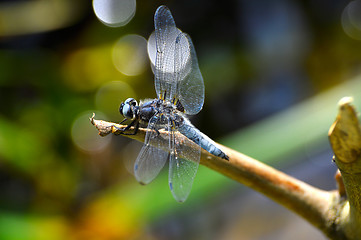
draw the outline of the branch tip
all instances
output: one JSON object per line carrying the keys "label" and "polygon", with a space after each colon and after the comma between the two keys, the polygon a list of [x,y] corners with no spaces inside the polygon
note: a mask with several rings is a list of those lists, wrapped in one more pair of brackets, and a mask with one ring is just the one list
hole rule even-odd
{"label": "branch tip", "polygon": [[341,107],[345,105],[349,105],[352,104],[353,100],[354,101],[353,97],[349,96],[345,97],[344,97],[339,100],[338,105]]}
{"label": "branch tip", "polygon": [[352,103],[353,99],[352,97],[343,97],[339,102],[339,111],[337,117],[335,121],[332,125],[329,131],[329,137],[330,143],[335,154],[337,160],[345,163],[349,163],[353,162],[357,160],[361,153],[361,131],[358,120],[357,114],[355,108]]}
{"label": "branch tip", "polygon": [[93,113],[91,117],[88,119],[91,121],[92,125],[95,125],[94,121],[95,113]]}

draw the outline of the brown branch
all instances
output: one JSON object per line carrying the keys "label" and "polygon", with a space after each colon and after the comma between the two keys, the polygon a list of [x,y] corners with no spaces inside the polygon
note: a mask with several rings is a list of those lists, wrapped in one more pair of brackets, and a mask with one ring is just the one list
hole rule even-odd
{"label": "brown branch", "polygon": [[342,179],[342,187],[348,199],[348,203],[342,211],[340,218],[341,218],[341,223],[346,235],[350,239],[361,239],[361,130],[357,116],[356,110],[352,104],[353,99],[349,97],[345,97],[339,101],[339,113],[334,124],[330,127],[329,136],[330,142],[335,154],[335,161],[339,169]]}
{"label": "brown branch", "polygon": [[[328,192],[318,189],[285,174],[250,157],[226,147],[219,145],[222,149],[229,157],[229,162],[217,157],[203,150],[200,163],[257,191],[263,194],[296,213],[321,230],[324,234],[333,239],[345,239],[343,227],[339,221],[341,210],[345,203],[337,191]],[[123,132],[118,130],[126,126],[110,122],[95,120],[93,116],[90,120],[95,127],[99,130],[99,134],[102,136],[112,133],[120,136]],[[136,135],[123,135],[142,142],[143,142],[147,129],[140,129]],[[165,135],[165,140],[167,131],[161,131],[160,135]],[[180,138],[184,137],[179,133]],[[184,139],[185,143],[188,140]]]}

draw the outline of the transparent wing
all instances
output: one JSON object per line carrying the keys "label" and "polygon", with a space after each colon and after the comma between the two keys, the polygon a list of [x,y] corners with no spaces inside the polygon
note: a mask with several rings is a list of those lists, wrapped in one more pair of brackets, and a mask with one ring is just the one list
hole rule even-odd
{"label": "transparent wing", "polygon": [[123,161],[124,165],[128,172],[132,174],[134,177],[134,168],[135,162],[141,150],[144,145],[145,144],[137,141],[130,141],[129,143],[124,146],[124,150],[122,152],[123,158],[124,160]]}
{"label": "transparent wing", "polygon": [[202,109],[204,101],[204,85],[202,76],[198,64],[197,58],[193,44],[190,38],[187,34],[181,32],[176,26],[173,18],[168,8],[164,6],[160,6],[156,12],[154,20],[155,24],[156,45],[157,53],[156,51],[155,76],[155,86],[158,98],[161,98],[170,101],[179,99],[187,114],[196,114]]}
{"label": "transparent wing", "polygon": [[164,150],[164,145],[165,141],[159,135],[157,127],[160,122],[160,118],[158,115],[154,115],[150,120],[148,126],[149,131],[146,133],[144,145],[141,150],[135,162],[134,167],[134,174],[138,182],[142,184],[147,184],[151,182],[159,173],[164,166],[168,158],[169,153],[162,150],[162,145]]}
{"label": "transparent wing", "polygon": [[[201,147],[189,140],[186,140],[190,142],[186,144],[181,144],[175,137],[174,131],[171,131],[170,135],[171,139],[170,139],[171,148],[169,164],[169,186],[173,196],[179,202],[184,202],[187,198],[191,190],[193,182],[197,172],[199,164],[201,153]],[[189,145],[193,145],[190,149]]]}
{"label": "transparent wing", "polygon": [[161,98],[172,102],[173,97],[176,93],[176,83],[173,78],[174,65],[174,47],[175,41],[180,31],[176,26],[173,18],[169,9],[165,6],[160,6],[157,10],[154,18],[156,41],[156,51],[155,78],[155,86],[158,98]]}
{"label": "transparent wing", "polygon": [[174,64],[175,68],[174,72],[175,78],[175,82],[177,82],[177,97],[180,101],[184,108],[186,113],[192,115],[196,114],[202,109],[204,101],[204,85],[203,78],[200,71],[196,54],[192,41],[188,34],[180,32],[177,37],[175,45],[175,51]]}

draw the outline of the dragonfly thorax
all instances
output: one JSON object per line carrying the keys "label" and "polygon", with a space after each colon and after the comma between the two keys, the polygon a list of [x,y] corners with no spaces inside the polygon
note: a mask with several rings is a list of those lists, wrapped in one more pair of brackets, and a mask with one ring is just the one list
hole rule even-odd
{"label": "dragonfly thorax", "polygon": [[141,102],[139,106],[139,118],[140,122],[147,125],[150,119],[154,116],[155,116],[160,119],[159,120],[161,124],[167,124],[168,120],[175,121],[181,123],[183,118],[183,113],[178,110],[176,105],[168,101],[167,101],[160,99],[154,99],[152,100],[148,100],[144,102]]}

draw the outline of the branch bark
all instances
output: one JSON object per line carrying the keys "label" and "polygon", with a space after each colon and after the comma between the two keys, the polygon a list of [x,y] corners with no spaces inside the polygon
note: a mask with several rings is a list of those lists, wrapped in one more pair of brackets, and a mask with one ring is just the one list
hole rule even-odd
{"label": "branch bark", "polygon": [[361,239],[361,130],[356,111],[352,103],[353,99],[349,97],[345,97],[339,101],[339,113],[334,123],[331,127],[329,133],[330,142],[335,154],[335,162],[339,169],[342,179],[342,184],[348,200],[347,204],[342,210],[340,217],[340,223],[345,232],[345,235],[350,239]]}
{"label": "branch bark", "polygon": [[[217,157],[202,149],[201,164],[216,171],[265,195],[299,215],[319,229],[327,236],[331,239],[356,239],[360,238],[359,230],[359,225],[355,225],[354,221],[359,219],[360,198],[353,200],[356,204],[350,204],[342,194],[338,191],[326,191],[316,188],[283,173],[252,158],[229,148],[219,145],[222,149],[229,157],[229,162]],[[98,130],[100,136],[105,136],[111,133],[118,135],[123,135],[122,131],[118,130],[127,126],[100,120],[94,120],[94,114],[90,121]],[[143,142],[147,129],[140,128],[136,135],[124,135],[125,136]],[[342,178],[348,174],[350,170],[341,170]],[[348,197],[352,190],[347,190],[347,180],[345,186]],[[350,177],[355,185],[358,180],[354,177]],[[160,131],[160,135],[166,135],[167,131]],[[342,180],[338,179],[339,185],[342,185]],[[180,138],[184,137],[179,133]],[[360,184],[358,184],[358,189],[360,188]],[[128,131],[132,132],[132,128]],[[164,136],[164,140],[168,137]],[[361,167],[357,169],[361,170]]]}

